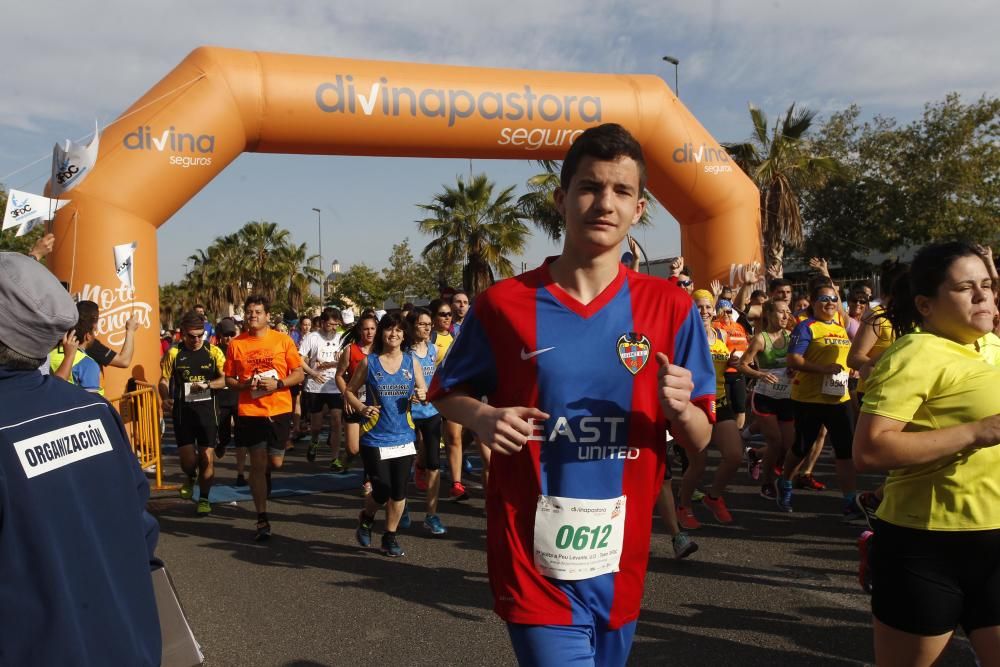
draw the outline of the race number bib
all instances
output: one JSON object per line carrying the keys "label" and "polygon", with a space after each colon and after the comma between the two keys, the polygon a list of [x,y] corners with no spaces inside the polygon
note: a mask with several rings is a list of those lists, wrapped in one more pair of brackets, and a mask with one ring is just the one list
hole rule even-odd
{"label": "race number bib", "polygon": [[[256,375],[260,379],[270,378],[278,379],[278,372],[274,369],[270,369]],[[256,399],[274,393],[264,389],[256,389],[251,391],[252,398]]]}
{"label": "race number bib", "polygon": [[779,380],[777,384],[772,384],[762,379],[758,379],[754,390],[757,394],[778,400],[791,398],[791,384],[787,368],[778,368],[776,369],[766,369],[766,371],[776,376]]}
{"label": "race number bib", "polygon": [[849,374],[846,370],[836,374],[828,374],[824,375],[823,382],[821,389],[821,393],[828,396],[841,397],[847,393]]}
{"label": "race number bib", "polygon": [[541,575],[561,580],[582,580],[618,571],[623,545],[626,503],[626,496],[604,500],[579,499],[540,495],[536,507],[534,531],[534,564]]}
{"label": "race number bib", "polygon": [[[184,403],[194,403],[211,400],[212,396],[212,392],[207,387],[207,383],[198,383],[184,382]],[[192,384],[199,384],[206,387],[203,391],[192,391]]]}
{"label": "race number bib", "polygon": [[322,363],[336,363],[339,358],[339,347],[332,342],[326,342],[319,347],[316,352],[316,361]]}
{"label": "race number bib", "polygon": [[383,460],[388,460],[416,454],[415,444],[412,442],[401,445],[384,447],[379,447],[380,459]]}

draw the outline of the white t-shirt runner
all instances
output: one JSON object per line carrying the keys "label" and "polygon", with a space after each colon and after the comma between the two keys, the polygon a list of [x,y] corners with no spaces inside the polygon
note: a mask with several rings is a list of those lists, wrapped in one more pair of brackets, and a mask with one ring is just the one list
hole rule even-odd
{"label": "white t-shirt runner", "polygon": [[341,351],[342,333],[336,332],[328,338],[318,331],[314,331],[306,335],[299,346],[299,352],[305,363],[313,368],[322,363],[332,363],[332,366],[319,371],[324,381],[320,382],[307,375],[305,391],[309,393],[322,393],[339,394],[340,390],[335,383],[336,367]]}

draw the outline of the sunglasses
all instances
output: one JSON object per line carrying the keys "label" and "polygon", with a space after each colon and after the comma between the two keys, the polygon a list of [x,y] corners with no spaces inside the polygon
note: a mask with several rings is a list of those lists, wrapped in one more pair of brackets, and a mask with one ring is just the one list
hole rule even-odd
{"label": "sunglasses", "polygon": [[822,303],[839,303],[839,298],[835,296],[827,295],[823,295],[816,298],[816,301]]}
{"label": "sunglasses", "polygon": [[452,317],[452,313],[450,312],[441,311],[436,313],[437,316],[442,317]]}
{"label": "sunglasses", "polygon": [[869,303],[869,299],[865,297],[854,297],[849,300],[851,301],[860,304],[867,304]]}
{"label": "sunglasses", "polygon": [[687,287],[693,284],[693,281],[689,280],[679,280],[677,284],[681,287]]}

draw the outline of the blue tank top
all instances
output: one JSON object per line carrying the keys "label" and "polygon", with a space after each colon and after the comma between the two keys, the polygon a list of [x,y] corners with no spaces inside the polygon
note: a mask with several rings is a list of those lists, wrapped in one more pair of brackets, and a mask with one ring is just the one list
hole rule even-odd
{"label": "blue tank top", "polygon": [[[435,371],[436,363],[436,347],[432,344],[428,343],[427,348],[427,354],[421,358],[414,349],[409,352],[420,366],[422,371],[425,387],[429,387]],[[421,403],[415,403],[411,404],[411,414],[414,419],[425,419],[433,417],[438,414],[437,409],[429,402],[425,404]]]}
{"label": "blue tank top", "polygon": [[361,444],[370,447],[383,447],[400,445],[416,441],[414,426],[410,413],[410,400],[415,387],[414,372],[414,357],[404,352],[400,367],[396,373],[390,374],[382,367],[377,354],[372,353],[367,356],[367,404],[381,408],[379,414],[361,425]]}

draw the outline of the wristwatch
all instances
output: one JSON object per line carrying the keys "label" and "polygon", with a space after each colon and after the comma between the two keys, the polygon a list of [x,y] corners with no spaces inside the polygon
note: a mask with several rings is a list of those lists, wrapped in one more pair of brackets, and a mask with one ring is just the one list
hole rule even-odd
{"label": "wristwatch", "polygon": [[285,385],[282,379],[278,379],[277,382],[277,389],[281,389],[285,388]]}

